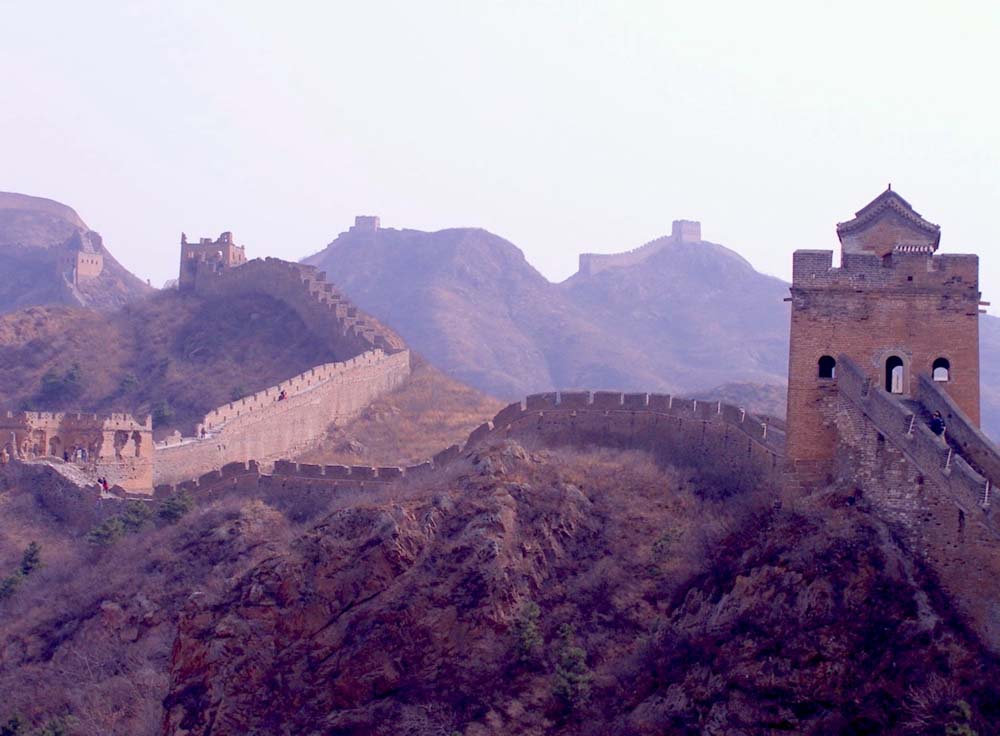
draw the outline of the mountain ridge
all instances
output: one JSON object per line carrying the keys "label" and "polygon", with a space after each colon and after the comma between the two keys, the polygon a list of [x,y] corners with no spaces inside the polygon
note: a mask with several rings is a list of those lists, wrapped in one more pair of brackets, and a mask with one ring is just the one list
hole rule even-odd
{"label": "mountain ridge", "polygon": [[74,209],[55,200],[12,192],[0,192],[0,313],[33,306],[78,305],[111,311],[154,290],[122,266],[105,246],[99,234],[90,229]]}

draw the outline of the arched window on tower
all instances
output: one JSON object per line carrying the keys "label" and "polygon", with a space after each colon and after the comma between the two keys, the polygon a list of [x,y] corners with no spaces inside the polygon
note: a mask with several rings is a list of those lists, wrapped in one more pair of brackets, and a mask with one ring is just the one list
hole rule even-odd
{"label": "arched window on tower", "polygon": [[828,355],[824,355],[818,359],[818,378],[831,379],[835,378],[836,359]]}
{"label": "arched window on tower", "polygon": [[903,388],[904,368],[903,360],[897,356],[891,356],[886,360],[885,369],[885,387],[886,391],[896,394],[903,394]]}
{"label": "arched window on tower", "polygon": [[934,381],[945,382],[949,381],[950,377],[950,362],[945,357],[940,357],[935,359],[932,365],[932,377]]}

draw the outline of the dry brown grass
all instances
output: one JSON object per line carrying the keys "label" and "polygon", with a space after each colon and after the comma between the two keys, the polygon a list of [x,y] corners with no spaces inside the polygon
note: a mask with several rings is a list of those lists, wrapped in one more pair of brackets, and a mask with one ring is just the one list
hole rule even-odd
{"label": "dry brown grass", "polygon": [[341,427],[331,427],[321,445],[297,458],[301,462],[324,464],[371,465],[404,465],[422,462],[449,445],[463,442],[475,427],[493,417],[503,406],[501,402],[448,377],[422,359],[414,357],[412,375],[396,390],[376,400],[356,419]]}

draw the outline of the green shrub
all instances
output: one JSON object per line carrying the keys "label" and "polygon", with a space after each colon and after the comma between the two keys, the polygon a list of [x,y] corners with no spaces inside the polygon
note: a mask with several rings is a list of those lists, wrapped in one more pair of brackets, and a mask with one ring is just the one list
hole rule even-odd
{"label": "green shrub", "polygon": [[141,531],[146,525],[152,521],[154,515],[154,511],[151,505],[141,501],[133,500],[127,502],[124,511],[120,516],[126,533],[135,533]]}
{"label": "green shrub", "polygon": [[171,524],[175,523],[194,507],[194,499],[187,492],[182,490],[166,498],[161,504],[157,513],[158,517],[163,521]]}
{"label": "green shrub", "polygon": [[75,719],[69,718],[57,718],[49,721],[41,728],[33,732],[30,736],[70,736],[71,728]]}
{"label": "green shrub", "polygon": [[43,402],[51,404],[72,402],[82,394],[83,386],[80,365],[75,363],[61,375],[55,369],[50,369],[43,374],[38,398]]}
{"label": "green shrub", "polygon": [[154,427],[161,427],[169,423],[175,413],[168,402],[164,400],[157,403],[151,410],[152,420]]}
{"label": "green shrub", "polygon": [[21,558],[20,569],[21,574],[26,576],[36,569],[41,566],[41,546],[36,542],[32,541],[24,551]]}
{"label": "green shrub", "polygon": [[976,731],[968,724],[972,717],[972,710],[968,702],[963,700],[959,700],[952,705],[949,711],[950,722],[946,725],[945,732],[945,736],[978,736]]}
{"label": "green shrub", "polygon": [[[21,561],[17,569],[11,574],[0,580],[0,601],[8,599],[14,594],[25,578],[41,566],[41,546],[33,540],[24,550]],[[2,736],[4,731],[0,730],[0,736]]]}
{"label": "green shrub", "polygon": [[0,736],[27,736],[27,732],[25,729],[25,725],[19,716],[13,716],[4,723],[0,724]]}
{"label": "green shrub", "polygon": [[5,600],[11,597],[22,582],[24,576],[18,571],[0,580],[0,601]]}
{"label": "green shrub", "polygon": [[560,640],[553,686],[553,694],[567,710],[572,710],[584,704],[589,698],[592,675],[586,663],[586,651],[576,645],[572,626],[565,624],[560,629]]}
{"label": "green shrub", "polygon": [[543,641],[539,628],[540,608],[535,602],[529,600],[523,605],[519,616],[515,624],[517,639],[517,658],[521,663],[533,664],[539,662]]}
{"label": "green shrub", "polygon": [[125,524],[120,516],[114,516],[105,520],[93,528],[85,537],[86,541],[90,544],[97,546],[108,546],[114,544],[125,535],[126,531]]}
{"label": "green shrub", "polygon": [[134,373],[129,372],[124,375],[119,382],[118,393],[123,395],[131,392],[138,388],[139,384],[139,381],[137,377]]}

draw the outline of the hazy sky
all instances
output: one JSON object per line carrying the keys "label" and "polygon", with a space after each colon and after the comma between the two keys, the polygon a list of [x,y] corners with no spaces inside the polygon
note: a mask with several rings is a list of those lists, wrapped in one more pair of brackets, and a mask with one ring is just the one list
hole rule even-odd
{"label": "hazy sky", "polygon": [[232,230],[250,254],[298,259],[322,248],[360,214],[379,214],[384,226],[426,229],[480,225],[512,241],[551,280],[573,273],[578,252],[626,250],[669,231],[671,219],[699,219],[705,238],[737,249],[762,271],[788,278],[793,249],[836,247],[835,227],[891,183],[921,214],[942,226],[943,251],[980,253],[985,298],[999,282],[1000,145],[1000,3],[974,2],[431,2],[87,2],[35,3],[0,0],[0,189],[52,197],[74,207],[124,265],[157,284],[176,275],[180,231],[194,238]]}

